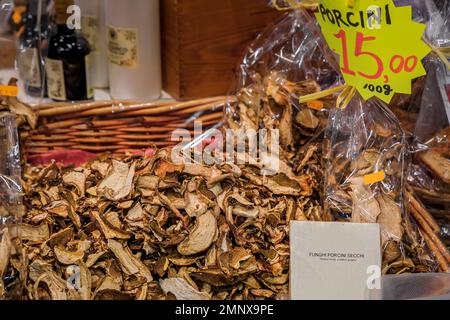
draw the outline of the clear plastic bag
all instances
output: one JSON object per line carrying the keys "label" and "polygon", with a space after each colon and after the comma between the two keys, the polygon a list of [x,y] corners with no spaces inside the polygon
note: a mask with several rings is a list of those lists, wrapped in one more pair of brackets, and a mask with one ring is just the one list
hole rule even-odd
{"label": "clear plastic bag", "polygon": [[239,67],[237,87],[237,102],[229,103],[226,109],[226,117],[228,126],[232,129],[252,129],[257,131],[263,128],[270,130],[279,130],[281,151],[281,159],[295,163],[300,154],[299,150],[309,148],[309,142],[317,141],[316,138],[322,135],[327,122],[328,112],[333,106],[336,98],[332,96],[324,99],[302,103],[298,102],[300,97],[337,86],[342,83],[338,65],[333,58],[333,54],[326,44],[315,19],[310,12],[301,9],[290,12],[281,20],[261,34],[257,38],[251,45]]}
{"label": "clear plastic bag", "polygon": [[22,262],[19,232],[19,226],[23,211],[22,202],[21,171],[19,145],[16,118],[12,113],[6,112],[0,112],[0,299],[20,297],[21,283],[21,279],[20,270],[10,266],[15,265],[18,269]]}
{"label": "clear plastic bag", "polygon": [[450,103],[448,93],[450,81],[450,72],[437,57],[430,56],[427,63],[427,74],[420,103],[420,107],[414,129],[415,142],[412,149],[411,163],[409,166],[408,183],[411,188],[442,226],[441,235],[449,243],[450,235],[446,232],[446,228],[450,223],[450,120]]}
{"label": "clear plastic bag", "polygon": [[[450,243],[450,239],[446,228],[450,222],[450,159],[450,71],[444,62],[445,55],[440,56],[433,52],[423,60],[427,74],[413,82],[412,96],[397,95],[391,103],[391,108],[399,118],[404,129],[413,135],[414,140],[411,146],[411,154],[408,175],[408,185],[426,206],[428,210],[438,221],[442,226],[441,236]],[[413,5],[414,20],[427,24],[425,38],[437,52],[449,47],[450,41],[450,4],[449,0],[429,1],[412,0],[408,3]]]}
{"label": "clear plastic bag", "polygon": [[[417,237],[417,229],[404,209],[404,193],[405,159],[407,147],[406,137],[395,116],[384,103],[375,98],[365,102],[358,93],[344,110],[335,109],[332,113],[325,138],[326,177],[325,188],[325,214],[329,220],[333,220],[366,223],[379,223],[381,230],[381,242],[383,254],[383,273],[423,271],[433,270],[436,266],[432,257],[425,253],[423,240]],[[414,243],[419,246],[405,246],[406,242]],[[422,249],[417,250],[421,245]]]}

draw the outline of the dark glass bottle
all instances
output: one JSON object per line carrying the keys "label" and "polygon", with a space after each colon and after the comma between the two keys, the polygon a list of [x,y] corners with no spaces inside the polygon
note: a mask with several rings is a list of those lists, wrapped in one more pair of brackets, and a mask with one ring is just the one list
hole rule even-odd
{"label": "dark glass bottle", "polygon": [[51,99],[58,101],[66,101],[85,100],[92,99],[93,95],[93,90],[91,89],[88,77],[88,65],[89,55],[91,51],[88,41],[80,34],[75,32],[75,28],[70,28],[67,24],[69,16],[67,9],[74,2],[69,0],[55,0],[57,32],[51,37],[46,62],[46,67],[48,95]]}
{"label": "dark glass bottle", "polygon": [[31,96],[42,97],[45,93],[45,86],[44,69],[43,54],[45,55],[51,28],[49,21],[49,17],[46,10],[49,0],[28,0],[26,10],[22,16],[22,25],[19,34],[19,42],[17,60],[19,73],[25,87],[26,93]]}

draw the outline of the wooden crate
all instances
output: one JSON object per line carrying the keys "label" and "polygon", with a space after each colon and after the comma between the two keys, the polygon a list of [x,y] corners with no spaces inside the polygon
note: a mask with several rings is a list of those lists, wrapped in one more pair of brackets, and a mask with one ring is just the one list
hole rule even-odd
{"label": "wooden crate", "polygon": [[5,69],[13,68],[16,54],[15,40],[11,37],[11,38],[7,37],[7,38],[0,39],[0,69]]}
{"label": "wooden crate", "polygon": [[265,27],[273,22],[283,14],[268,6],[268,0],[223,0],[219,1],[205,0],[162,0],[161,7],[163,78],[163,89],[178,99],[190,99],[227,94],[234,78],[234,71],[243,56],[248,45]]}

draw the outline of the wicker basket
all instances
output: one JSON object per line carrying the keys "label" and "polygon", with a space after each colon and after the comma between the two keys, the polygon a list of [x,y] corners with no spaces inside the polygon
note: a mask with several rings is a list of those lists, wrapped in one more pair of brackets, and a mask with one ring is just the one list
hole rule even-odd
{"label": "wicker basket", "polygon": [[36,110],[40,116],[36,129],[24,133],[23,146],[27,155],[34,155],[63,150],[81,150],[96,153],[111,152],[115,154],[121,154],[151,147],[164,147],[174,145],[177,141],[171,141],[171,134],[177,127],[193,131],[194,127],[194,121],[200,121],[204,129],[221,122],[223,117],[223,108],[226,98],[221,96],[184,102],[172,102],[162,101],[151,103],[140,103],[125,101],[108,101],[88,102],[75,104],[53,103],[38,106]]}

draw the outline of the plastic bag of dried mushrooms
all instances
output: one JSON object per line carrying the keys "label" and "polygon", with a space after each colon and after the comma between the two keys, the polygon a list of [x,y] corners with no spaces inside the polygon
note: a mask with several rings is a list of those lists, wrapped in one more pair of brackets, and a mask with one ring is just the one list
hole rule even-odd
{"label": "plastic bag of dried mushrooms", "polygon": [[[450,217],[449,213],[450,205],[450,156],[449,152],[450,118],[450,72],[447,53],[450,42],[450,1],[412,1],[412,2],[413,7],[414,19],[427,25],[425,39],[436,49],[423,61],[428,74],[414,81],[412,95],[408,96],[402,95],[396,95],[391,104],[392,109],[401,122],[402,127],[415,137],[411,147],[411,158],[412,162],[409,166],[408,179],[409,195],[416,194],[422,202],[421,206],[427,209],[438,221],[440,225],[440,233],[450,247]],[[433,231],[439,230],[437,226],[433,225]]]}
{"label": "plastic bag of dried mushrooms", "polygon": [[372,99],[366,102],[357,94],[344,110],[335,109],[331,115],[325,141],[325,157],[327,161],[325,189],[325,213],[327,219],[363,223],[379,223],[381,230],[381,241],[383,253],[383,273],[423,272],[434,271],[438,268],[434,255],[430,253],[414,222],[408,214],[405,207],[405,188],[407,143],[405,134],[395,116],[384,103],[377,99]]}
{"label": "plastic bag of dried mushrooms", "polygon": [[[279,130],[281,158],[295,170],[300,171],[310,158],[320,150],[324,130],[327,124],[329,110],[334,106],[336,97],[329,97],[304,103],[299,102],[300,97],[334,87],[342,83],[342,79],[332,54],[320,32],[317,22],[307,10],[299,9],[290,12],[273,27],[269,28],[259,36],[251,45],[239,67],[236,95],[238,101],[227,104],[226,113],[227,125],[232,129],[256,130],[265,129]],[[316,172],[321,174],[321,170],[316,166]]]}
{"label": "plastic bag of dried mushrooms", "polygon": [[431,55],[427,60],[426,68],[428,72],[424,83],[423,92],[419,103],[420,107],[414,129],[414,142],[412,146],[411,163],[409,167],[408,178],[409,193],[417,195],[429,211],[437,220],[441,228],[441,235],[447,242],[447,246],[450,246],[450,159],[450,103],[445,82],[450,79],[448,70],[439,58]]}
{"label": "plastic bag of dried mushrooms", "polygon": [[[410,111],[417,105],[420,109],[423,88],[426,78],[433,78],[434,70],[428,61],[428,76],[414,82],[412,95],[397,95],[391,104],[392,112],[382,101],[375,99],[364,102],[357,93],[345,110],[334,110],[331,115],[325,141],[325,156],[327,163],[325,190],[325,213],[329,219],[358,222],[376,222],[380,224],[382,234],[383,264],[383,273],[424,272],[441,270],[448,271],[448,252],[435,232],[430,232],[429,226],[435,227],[435,221],[412,194],[406,190],[406,181],[410,161],[409,156],[410,145],[407,132],[414,132],[417,136],[424,128],[415,127],[417,119]],[[431,17],[439,12],[430,1],[425,5],[423,1],[397,1],[397,5],[413,5],[415,19],[419,21],[423,19],[423,7],[433,6]],[[426,118],[435,127],[442,119],[435,113]],[[429,23],[428,31],[432,29],[441,33],[442,29],[437,29],[435,24]],[[410,211],[411,203],[421,211],[419,216],[416,211]],[[412,177],[410,171],[409,178],[417,182],[421,181],[419,176]],[[422,97],[430,102],[437,98]],[[435,40],[440,37],[430,37]],[[433,238],[431,242],[429,235]]]}
{"label": "plastic bag of dried mushrooms", "polygon": [[23,263],[23,258],[21,249],[21,245],[18,233],[18,229],[23,212],[22,201],[21,172],[19,149],[19,143],[16,119],[16,115],[8,111],[3,111],[0,104],[0,298],[20,298],[22,285],[23,276],[21,268],[8,268],[9,263],[17,266]]}

